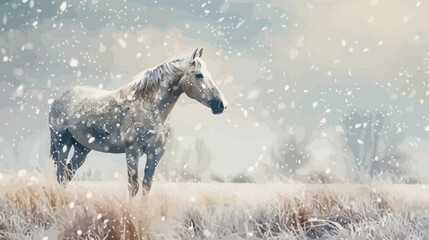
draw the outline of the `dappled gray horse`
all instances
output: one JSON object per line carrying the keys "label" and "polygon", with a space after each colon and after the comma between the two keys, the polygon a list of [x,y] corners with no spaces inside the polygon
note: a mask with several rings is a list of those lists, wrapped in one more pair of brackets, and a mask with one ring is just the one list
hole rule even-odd
{"label": "dappled gray horse", "polygon": [[[52,104],[49,119],[51,135],[51,156],[57,167],[57,181],[64,184],[72,179],[76,171],[84,162],[90,150],[113,153],[125,153],[127,161],[129,186],[130,194],[134,197],[138,191],[138,159],[145,153],[147,157],[143,185],[144,191],[149,191],[156,166],[159,162],[164,152],[168,130],[164,125],[171,111],[181,94],[185,93],[190,97],[211,108],[213,114],[221,114],[226,107],[226,102],[223,95],[213,81],[205,63],[201,58],[202,50],[196,49],[190,57],[176,59],[147,70],[135,76],[132,82],[114,91],[108,91],[86,86],[78,86],[66,92]],[[68,154],[73,145],[74,153],[71,159],[67,162]]]}

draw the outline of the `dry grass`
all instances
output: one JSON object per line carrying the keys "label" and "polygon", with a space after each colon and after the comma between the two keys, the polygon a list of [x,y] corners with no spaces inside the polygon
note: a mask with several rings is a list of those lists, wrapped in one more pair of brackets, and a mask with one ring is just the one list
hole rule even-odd
{"label": "dry grass", "polygon": [[129,199],[125,182],[73,182],[65,189],[57,185],[55,179],[42,176],[17,178],[4,176],[0,183],[0,239],[53,239],[300,239],[321,237],[325,239],[428,239],[429,215],[426,210],[429,206],[429,194],[424,185],[393,185],[385,182],[376,183],[371,186],[345,184],[339,185],[306,185],[293,182],[264,184],[227,184],[155,183],[149,196]]}

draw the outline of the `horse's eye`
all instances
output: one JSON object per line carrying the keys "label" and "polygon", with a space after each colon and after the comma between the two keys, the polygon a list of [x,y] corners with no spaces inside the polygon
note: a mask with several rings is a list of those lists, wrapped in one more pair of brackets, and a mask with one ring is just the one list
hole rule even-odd
{"label": "horse's eye", "polygon": [[203,78],[203,75],[201,74],[196,74],[196,78]]}

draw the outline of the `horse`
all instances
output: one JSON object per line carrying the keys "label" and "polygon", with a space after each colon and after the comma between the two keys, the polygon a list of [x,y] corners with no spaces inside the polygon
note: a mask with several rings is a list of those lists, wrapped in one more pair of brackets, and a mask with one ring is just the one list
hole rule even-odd
{"label": "horse", "polygon": [[[195,50],[189,57],[177,58],[137,74],[130,83],[115,90],[109,91],[87,86],[77,86],[67,91],[52,103],[49,115],[49,125],[51,137],[51,157],[57,169],[57,181],[64,186],[72,179],[79,167],[83,165],[88,154],[92,150],[109,153],[125,153],[128,172],[128,190],[133,198],[139,190],[138,175],[138,159],[145,154],[147,158],[142,185],[144,194],[150,191],[155,170],[164,153],[169,131],[167,124],[171,112],[182,93],[210,108],[213,114],[220,114],[228,107],[224,96],[212,79],[211,75],[202,59],[203,48]],[[70,160],[67,160],[72,146],[75,150]]]}

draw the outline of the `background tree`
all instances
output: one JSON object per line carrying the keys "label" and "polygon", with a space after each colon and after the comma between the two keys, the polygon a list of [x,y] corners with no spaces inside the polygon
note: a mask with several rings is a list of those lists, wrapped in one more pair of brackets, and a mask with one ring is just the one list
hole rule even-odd
{"label": "background tree", "polygon": [[256,181],[247,173],[243,172],[244,173],[240,173],[229,178],[228,177],[229,182],[236,183],[251,183]]}
{"label": "background tree", "polygon": [[345,151],[350,151],[354,163],[355,181],[359,182],[363,182],[365,177],[380,177],[385,175],[389,175],[401,180],[406,173],[407,156],[398,151],[396,141],[402,137],[395,134],[397,129],[393,128],[385,114],[381,112],[372,112],[367,110],[363,113],[354,112],[348,116],[343,120],[345,143]]}
{"label": "background tree", "polygon": [[274,171],[281,175],[294,178],[298,169],[308,163],[310,156],[306,150],[307,142],[305,138],[299,142],[296,137],[297,136],[292,135],[289,139],[282,141],[278,147],[271,150],[271,158],[273,165]]}
{"label": "background tree", "polygon": [[195,146],[196,158],[196,162],[195,173],[200,176],[204,174],[210,167],[212,159],[212,156],[210,151],[205,143],[203,139],[199,138],[201,139],[196,139]]}
{"label": "background tree", "polygon": [[[166,169],[163,170],[169,173],[169,179],[182,182],[200,182],[207,171],[210,167],[212,158],[211,152],[205,143],[203,139],[196,139],[195,144],[192,146],[185,149],[182,155],[181,159],[177,164],[177,153],[176,153],[168,158],[166,158]],[[176,144],[173,144],[176,149],[178,148]]]}

